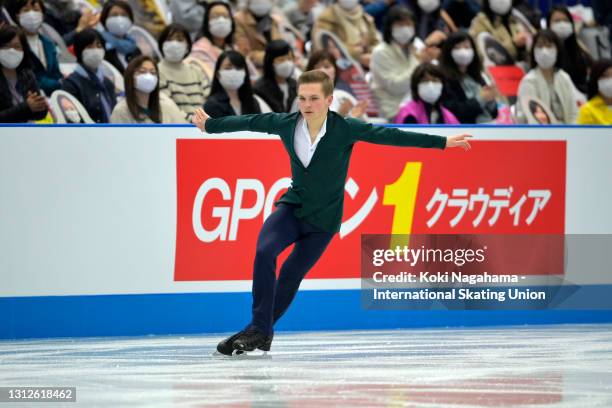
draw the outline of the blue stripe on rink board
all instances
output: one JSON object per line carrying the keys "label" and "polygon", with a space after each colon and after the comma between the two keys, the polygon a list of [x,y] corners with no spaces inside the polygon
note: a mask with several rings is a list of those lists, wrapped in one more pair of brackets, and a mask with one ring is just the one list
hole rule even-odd
{"label": "blue stripe on rink board", "polygon": [[[138,294],[130,295],[54,296],[30,297],[0,297],[0,339],[12,339],[62,337],[121,336],[231,332],[242,328],[248,321],[252,296],[248,293]],[[583,323],[612,323],[612,309],[598,310],[447,311],[443,310],[363,310],[359,290],[300,291],[289,311],[277,325],[276,330],[304,331],[309,330],[378,329],[440,327],[464,327],[504,325]],[[612,285],[593,285],[581,288],[582,298],[608,296],[612,293]]]}

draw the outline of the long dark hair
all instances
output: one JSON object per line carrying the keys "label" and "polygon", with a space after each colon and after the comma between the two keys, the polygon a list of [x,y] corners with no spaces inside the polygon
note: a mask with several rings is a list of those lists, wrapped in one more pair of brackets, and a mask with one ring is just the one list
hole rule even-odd
{"label": "long dark hair", "polygon": [[[125,70],[124,77],[126,100],[129,110],[133,117],[137,119],[142,117],[143,111],[137,104],[135,84],[134,74],[141,66],[144,62],[149,61],[154,65],[158,75],[159,73],[155,59],[149,56],[141,55],[131,60]],[[149,99],[147,108],[149,111],[149,116],[152,121],[156,123],[162,123],[159,93],[159,79],[155,88],[149,95]]]}
{"label": "long dark hair", "polygon": [[30,49],[24,33],[22,29],[15,26],[5,25],[0,28],[0,47],[12,41],[17,35],[21,44],[24,54],[22,61],[16,69],[18,71],[25,69],[32,69],[31,58],[31,51]]}
{"label": "long dark hair", "polygon": [[225,39],[225,45],[233,45],[233,37],[235,29],[235,23],[231,9],[228,3],[220,1],[214,1],[206,5],[206,6],[201,29],[201,36],[206,37],[212,44],[213,40],[213,36],[209,30],[209,26],[210,12],[212,8],[219,5],[225,7],[229,13],[229,18],[231,22],[231,31]]}
{"label": "long dark hair", "polygon": [[240,100],[242,112],[244,114],[261,112],[258,104],[254,97],[249,74],[245,58],[239,53],[233,50],[229,50],[222,53],[219,57],[216,63],[214,76],[211,88],[211,95],[225,91],[218,78],[218,73],[223,62],[227,58],[235,68],[244,70],[246,74],[245,77],[244,82],[238,90],[238,95]]}
{"label": "long dark hair", "polygon": [[533,44],[530,53],[531,68],[533,69],[537,67],[537,63],[535,60],[534,53],[538,39],[542,38],[553,44],[557,50],[557,58],[554,66],[555,70],[562,69],[562,62],[564,57],[564,53],[561,41],[557,35],[551,30],[547,29],[542,29],[535,35],[533,39]]}
{"label": "long dark hair", "polygon": [[591,99],[599,94],[598,83],[599,79],[602,77],[606,70],[612,67],[612,59],[603,59],[594,64],[592,69],[588,85],[588,98]]}
{"label": "long dark hair", "polygon": [[561,40],[563,45],[563,50],[562,67],[571,75],[573,80],[582,80],[582,78],[586,78],[589,67],[591,66],[593,62],[586,51],[581,48],[578,42],[576,34],[574,21],[567,7],[563,5],[554,5],[551,9],[547,17],[547,27],[551,28],[551,20],[553,13],[558,12],[564,14],[571,24],[573,33],[565,40]]}
{"label": "long dark hair", "polygon": [[443,43],[441,51],[441,55],[440,68],[442,66],[449,78],[459,78],[463,75],[452,56],[452,49],[458,44],[467,40],[470,44],[474,52],[474,58],[471,63],[467,66],[467,75],[483,86],[485,83],[482,77],[482,64],[475,45],[474,41],[470,35],[465,32],[460,31],[451,34]]}
{"label": "long dark hair", "polygon": [[291,53],[293,56],[293,51],[287,42],[283,40],[274,40],[270,41],[266,47],[264,59],[263,64],[263,76],[267,79],[276,82],[276,76],[273,62],[275,58]]}

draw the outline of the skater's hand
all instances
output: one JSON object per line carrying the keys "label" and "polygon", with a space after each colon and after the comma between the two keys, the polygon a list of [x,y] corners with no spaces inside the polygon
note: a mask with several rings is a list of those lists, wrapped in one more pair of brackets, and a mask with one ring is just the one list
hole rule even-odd
{"label": "skater's hand", "polygon": [[202,108],[198,108],[194,113],[192,117],[192,123],[196,126],[203,132],[205,132],[205,124],[209,117],[209,116]]}
{"label": "skater's hand", "polygon": [[465,150],[467,150],[471,149],[471,145],[469,143],[468,139],[473,137],[472,135],[468,134],[460,134],[458,135],[450,136],[446,138],[446,147],[461,147]]}

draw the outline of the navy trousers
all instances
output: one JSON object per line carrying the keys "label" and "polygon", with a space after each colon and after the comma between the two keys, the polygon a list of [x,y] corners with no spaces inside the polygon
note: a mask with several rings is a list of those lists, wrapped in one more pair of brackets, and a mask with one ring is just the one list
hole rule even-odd
{"label": "navy trousers", "polygon": [[[316,263],[335,234],[323,231],[304,221],[299,219],[293,214],[294,206],[280,203],[275,210],[266,220],[260,232],[258,238],[254,266],[252,296],[253,294],[252,321],[248,327],[253,327],[268,335],[272,334],[274,324],[286,311],[293,299],[305,275]],[[290,245],[295,243],[294,248],[281,267],[278,280],[276,278],[276,260],[279,254]]]}

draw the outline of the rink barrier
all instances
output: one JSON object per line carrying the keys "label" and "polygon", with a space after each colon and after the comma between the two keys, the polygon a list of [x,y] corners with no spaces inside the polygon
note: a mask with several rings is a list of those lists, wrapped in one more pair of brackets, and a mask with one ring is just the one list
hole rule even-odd
{"label": "rink barrier", "polygon": [[[248,322],[251,303],[250,293],[208,293],[120,295],[24,297],[0,298],[0,339],[68,337],[171,335],[233,332],[240,329]],[[471,310],[467,311],[427,310],[363,310],[359,290],[339,290],[315,291],[305,290],[298,293],[290,309],[276,327],[276,331],[355,330],[423,328],[445,328],[526,325],[612,323],[612,310]],[[581,293],[585,296],[600,296],[612,292],[612,285],[594,285]]]}
{"label": "rink barrier", "polygon": [[[0,193],[3,197],[0,218],[0,339],[228,332],[242,327],[247,322],[251,301],[248,277],[235,280],[176,280],[174,276],[177,226],[176,141],[205,138],[190,125],[8,125],[0,125]],[[368,311],[361,308],[359,285],[351,274],[327,279],[307,279],[294,304],[276,330],[388,329],[422,327],[471,327],[475,326],[612,322],[610,310],[431,311]],[[550,226],[569,234],[611,234],[612,226],[608,203],[612,202],[611,181],[612,127],[586,126],[485,126],[399,126],[448,135],[464,131],[474,133],[477,140],[490,141],[524,140],[565,141],[567,146],[567,173],[565,179],[564,219],[558,225],[553,217]],[[612,275],[594,276],[587,272],[570,280],[588,289],[582,292],[586,296],[612,293]],[[215,136],[215,140],[274,140],[274,136],[246,134],[239,137]],[[358,163],[366,150],[360,145],[352,161]],[[248,247],[242,258],[251,259]],[[288,168],[284,157],[281,165]]]}

